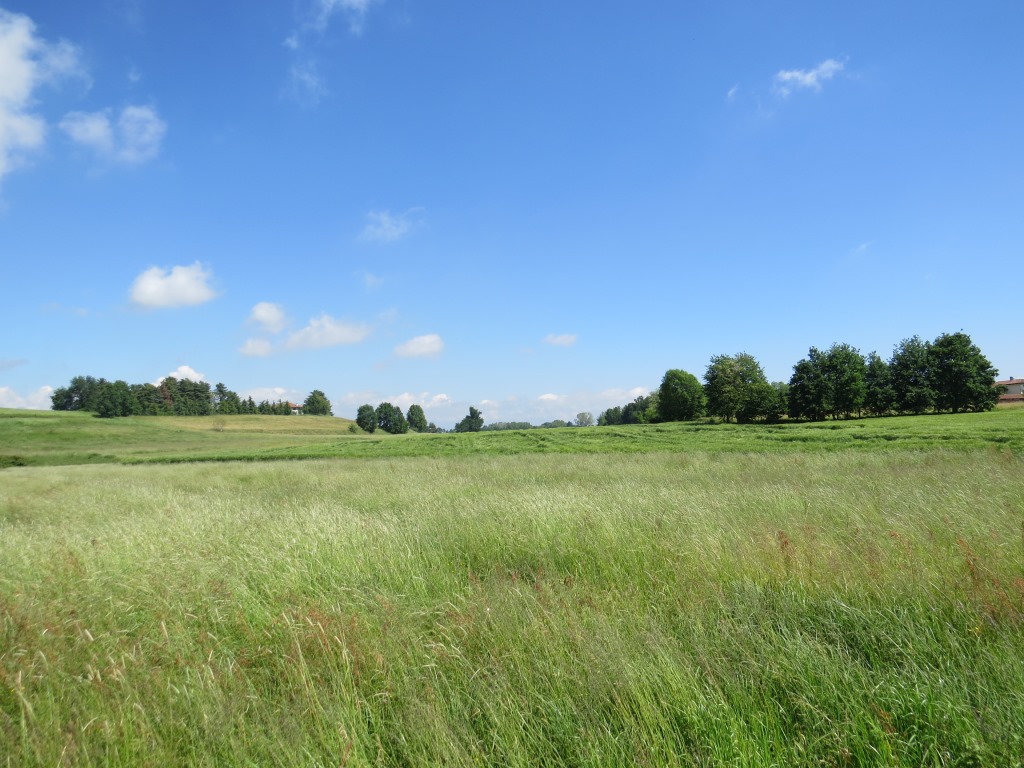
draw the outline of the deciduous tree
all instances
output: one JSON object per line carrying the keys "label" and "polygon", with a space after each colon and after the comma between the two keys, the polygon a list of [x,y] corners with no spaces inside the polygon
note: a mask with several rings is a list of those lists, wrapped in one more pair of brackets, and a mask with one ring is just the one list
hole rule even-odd
{"label": "deciduous tree", "polygon": [[403,434],[408,432],[409,426],[400,408],[388,402],[383,402],[376,408],[377,424],[379,428],[391,434]]}
{"label": "deciduous tree", "polygon": [[303,413],[307,415],[320,415],[329,416],[333,415],[331,404],[323,391],[319,390],[313,390],[306,398],[303,404]]}
{"label": "deciduous tree", "polygon": [[932,408],[935,403],[935,392],[933,387],[931,371],[932,358],[930,349],[931,343],[921,340],[917,335],[902,341],[895,349],[889,364],[891,382],[896,410],[906,413],[920,414]]}
{"label": "deciduous tree", "polygon": [[480,431],[483,425],[483,415],[479,410],[471,406],[468,415],[461,420],[455,427],[455,432],[473,432]]}
{"label": "deciduous tree", "polygon": [[942,334],[930,346],[930,369],[935,397],[935,409],[955,412],[964,411],[985,411],[993,409],[998,399],[998,393],[993,385],[998,372],[966,333],[959,332],[951,334]]}
{"label": "deciduous tree", "polygon": [[695,375],[679,369],[669,369],[664,375],[658,391],[658,413],[661,421],[688,421],[703,415],[705,403],[704,389]]}
{"label": "deciduous tree", "polygon": [[373,406],[369,404],[363,404],[358,409],[356,419],[356,423],[360,428],[369,433],[373,433],[376,429],[378,424],[377,415]]}
{"label": "deciduous tree", "polygon": [[417,404],[411,404],[407,410],[406,417],[410,429],[414,431],[422,433],[428,431],[428,424],[422,407]]}

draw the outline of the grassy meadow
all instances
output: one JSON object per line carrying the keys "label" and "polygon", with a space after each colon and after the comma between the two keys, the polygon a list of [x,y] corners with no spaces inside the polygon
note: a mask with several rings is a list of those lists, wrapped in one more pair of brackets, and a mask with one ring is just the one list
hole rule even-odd
{"label": "grassy meadow", "polygon": [[[348,433],[347,422],[289,417],[215,427],[211,419],[91,420],[81,415],[0,411],[0,455],[18,458],[0,471],[0,765],[500,766],[740,765],[1020,765],[1024,760],[1024,408],[981,414],[753,428],[705,424],[372,438]],[[210,462],[179,463],[191,453]]]}

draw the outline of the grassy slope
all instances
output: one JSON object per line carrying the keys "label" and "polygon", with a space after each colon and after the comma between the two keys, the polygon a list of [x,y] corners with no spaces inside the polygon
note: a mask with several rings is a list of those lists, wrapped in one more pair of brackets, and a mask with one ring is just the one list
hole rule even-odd
{"label": "grassy slope", "polygon": [[625,453],[654,451],[771,452],[896,449],[923,450],[941,448],[964,451],[996,447],[1024,453],[1024,409],[1000,409],[990,413],[887,418],[808,424],[755,425],[683,424],[436,435],[352,435],[351,421],[326,417],[143,417],[101,420],[87,414],[0,410],[0,466],[155,461],[245,460],[488,455],[531,453]]}
{"label": "grassy slope", "polygon": [[0,476],[0,751],[10,765],[820,765],[1013,765],[1024,753],[1024,460],[1010,451],[845,451],[744,454],[715,453],[387,459],[355,462],[10,468]]}

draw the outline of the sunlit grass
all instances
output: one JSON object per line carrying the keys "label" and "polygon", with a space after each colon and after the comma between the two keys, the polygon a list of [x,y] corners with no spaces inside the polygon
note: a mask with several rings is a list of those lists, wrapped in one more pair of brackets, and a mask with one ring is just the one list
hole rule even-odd
{"label": "sunlit grass", "polygon": [[1010,451],[932,452],[562,455],[123,467],[10,468],[0,475],[0,750],[11,765],[715,765],[1013,765],[1024,753],[1024,462]]}
{"label": "sunlit grass", "polygon": [[361,434],[353,422],[326,417],[260,416],[226,417],[134,417],[122,419],[98,419],[83,413],[0,411],[0,466],[96,463],[173,462],[339,458],[449,457],[486,455],[675,452],[800,452],[924,450],[937,449],[959,451],[994,450],[1024,453],[1024,408],[1006,408],[987,413],[884,418],[802,424],[754,425],[718,424],[705,422],[431,435]]}

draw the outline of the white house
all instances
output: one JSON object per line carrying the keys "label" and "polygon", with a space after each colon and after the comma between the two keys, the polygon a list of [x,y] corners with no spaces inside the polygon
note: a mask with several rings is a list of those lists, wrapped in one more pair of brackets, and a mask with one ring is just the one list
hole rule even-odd
{"label": "white house", "polygon": [[1009,379],[995,382],[995,386],[1000,386],[1005,387],[1005,391],[999,398],[999,402],[1013,402],[1024,401],[1024,379],[1010,377]]}

